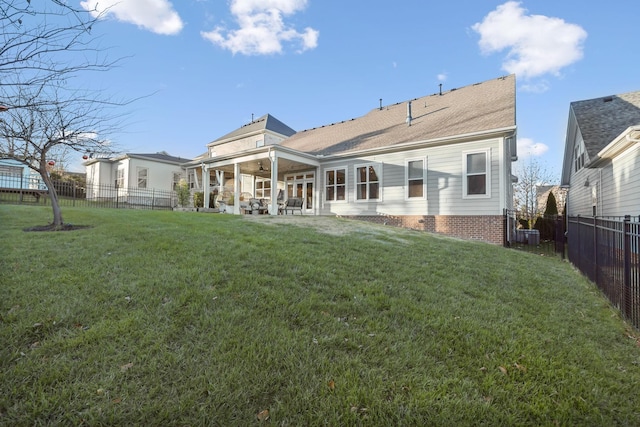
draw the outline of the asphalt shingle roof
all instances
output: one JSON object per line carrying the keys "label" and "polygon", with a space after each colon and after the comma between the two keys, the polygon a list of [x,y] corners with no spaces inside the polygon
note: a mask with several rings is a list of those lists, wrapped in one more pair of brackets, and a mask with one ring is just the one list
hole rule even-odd
{"label": "asphalt shingle roof", "polygon": [[270,114],[266,114],[251,122],[215,140],[209,144],[214,144],[220,142],[254,132],[264,130],[269,130],[273,132],[287,136],[291,136],[297,132]]}
{"label": "asphalt shingle roof", "polygon": [[144,158],[154,159],[155,160],[176,163],[185,163],[188,159],[173,156],[163,152],[158,153],[127,153],[127,156],[131,157]]}
{"label": "asphalt shingle roof", "polygon": [[301,151],[319,155],[331,155],[392,146],[403,143],[423,141],[503,128],[514,127],[516,123],[515,75],[509,75],[437,94],[422,97],[411,100],[412,114],[411,126],[407,126],[407,101],[374,109],[362,117],[299,132],[282,142],[281,145]]}
{"label": "asphalt shingle roof", "polygon": [[597,154],[630,126],[640,125],[640,91],[573,102],[570,105],[577,122],[584,141],[587,152],[590,158],[595,158]]}

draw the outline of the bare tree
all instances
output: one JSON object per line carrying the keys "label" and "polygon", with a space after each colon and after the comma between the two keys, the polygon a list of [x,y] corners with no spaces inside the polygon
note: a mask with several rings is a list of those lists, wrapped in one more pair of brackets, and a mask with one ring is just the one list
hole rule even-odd
{"label": "bare tree", "polygon": [[114,153],[114,148],[110,142],[100,136],[109,134],[118,128],[120,115],[115,111],[125,103],[102,100],[90,93],[88,95],[55,87],[48,87],[29,97],[22,91],[24,99],[20,101],[29,107],[12,108],[5,112],[0,123],[0,152],[11,158],[16,159],[38,172],[47,187],[53,211],[52,229],[60,229],[64,225],[56,191],[49,173],[52,152],[70,150],[87,153]]}
{"label": "bare tree", "polygon": [[530,158],[523,162],[517,170],[518,181],[514,186],[514,207],[516,208],[518,219],[526,221],[530,230],[540,213],[537,197],[537,187],[552,182],[551,174],[534,158]]}
{"label": "bare tree", "polygon": [[[111,65],[102,54],[102,50],[89,35],[93,26],[102,16],[92,16],[91,11],[73,7],[63,0],[41,0],[32,3],[31,0],[0,0],[0,28],[3,32],[0,36],[0,86],[40,86],[52,80],[59,80],[80,71],[108,69]],[[12,107],[6,103],[4,98],[5,106]]]}
{"label": "bare tree", "polygon": [[111,153],[114,149],[107,142],[104,136],[115,130],[120,116],[112,110],[128,102],[113,102],[101,93],[88,90],[78,90],[74,86],[78,74],[93,71],[109,71],[118,61],[109,62],[90,31],[100,17],[93,17],[91,12],[71,6],[64,0],[41,0],[33,3],[29,0],[0,0],[0,25],[2,29],[0,53],[0,138],[0,156],[12,158],[38,172],[47,186],[53,210],[52,229],[60,229],[64,224],[56,192],[51,179],[48,168],[52,153],[68,151]]}

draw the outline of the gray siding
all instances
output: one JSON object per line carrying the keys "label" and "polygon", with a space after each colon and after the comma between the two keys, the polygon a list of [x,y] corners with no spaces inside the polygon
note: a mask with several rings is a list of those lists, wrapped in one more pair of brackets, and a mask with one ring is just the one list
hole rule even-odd
{"label": "gray siding", "polygon": [[611,216],[636,215],[640,215],[640,148],[636,145],[621,155],[617,157],[608,165],[602,169],[602,215]]}
{"label": "gray siding", "polygon": [[[501,215],[505,207],[504,202],[510,194],[511,182],[504,183],[505,172],[501,172],[500,162],[504,159],[504,142],[501,138],[481,141],[454,144],[395,153],[329,162],[323,164],[318,182],[321,199],[320,214],[357,215]],[[490,149],[490,159],[491,197],[487,198],[467,199],[463,198],[463,152]],[[356,201],[355,186],[355,166],[369,163],[382,163],[382,200],[364,202]],[[409,159],[426,157],[427,167],[427,200],[406,200],[405,194],[406,188],[405,161]],[[325,170],[345,167],[347,174],[347,202],[328,202],[324,200]]]}

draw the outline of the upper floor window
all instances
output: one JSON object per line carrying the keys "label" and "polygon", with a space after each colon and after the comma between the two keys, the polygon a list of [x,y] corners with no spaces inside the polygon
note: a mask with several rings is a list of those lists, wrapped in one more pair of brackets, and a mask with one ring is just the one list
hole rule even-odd
{"label": "upper floor window", "polygon": [[584,148],[582,143],[580,143],[575,147],[574,152],[574,171],[576,172],[584,167],[585,161],[585,155]]}
{"label": "upper floor window", "polygon": [[356,166],[355,170],[356,174],[356,200],[377,200],[381,199],[380,183],[381,169],[381,164],[369,164],[367,165]]}
{"label": "upper floor window", "polygon": [[490,197],[490,149],[480,151],[463,153],[463,197],[467,198],[482,197]]}
{"label": "upper floor window", "polygon": [[346,169],[335,169],[331,170],[326,170],[325,193],[325,201],[342,201],[346,200]]}
{"label": "upper floor window", "polygon": [[147,188],[148,169],[139,167],[137,169],[137,187],[140,188]]}
{"label": "upper floor window", "polygon": [[408,199],[426,199],[426,158],[420,158],[418,159],[408,159],[405,166],[406,182],[406,192],[405,197]]}

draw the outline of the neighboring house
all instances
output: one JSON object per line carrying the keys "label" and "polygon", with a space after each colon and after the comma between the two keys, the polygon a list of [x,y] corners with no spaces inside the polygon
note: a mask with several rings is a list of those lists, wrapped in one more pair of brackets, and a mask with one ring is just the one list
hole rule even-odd
{"label": "neighboring house", "polygon": [[561,185],[569,187],[567,202],[567,215],[600,216],[640,215],[640,91],[570,103]]}
{"label": "neighboring house", "polygon": [[562,215],[565,204],[567,192],[567,189],[558,185],[541,185],[536,187],[538,211],[540,214],[544,214],[546,211],[548,198],[550,193],[553,193],[556,200],[557,210],[559,215]]}
{"label": "neighboring house", "polygon": [[47,188],[39,174],[35,171],[23,163],[13,159],[3,158],[5,159],[0,159],[0,188],[11,189],[24,189],[43,190]]}
{"label": "neighboring house", "polygon": [[84,162],[86,171],[87,191],[87,198],[93,200],[110,200],[116,197],[120,200],[133,204],[163,203],[168,204],[172,203],[169,193],[173,191],[183,176],[184,171],[181,165],[189,160],[183,158],[172,156],[165,152],[158,153],[136,154],[131,153],[113,158],[95,158]]}
{"label": "neighboring house", "polygon": [[[517,160],[516,147],[515,75],[511,75],[400,103],[375,108],[364,116],[296,133],[279,121],[275,129],[268,126],[269,115],[265,116],[265,122],[253,122],[209,144],[207,154],[184,166],[190,173],[202,179],[197,188],[212,188],[211,184],[233,188],[234,199],[239,201],[243,191],[268,200],[271,215],[277,213],[278,194],[282,192],[286,198],[296,197],[304,199],[303,212],[307,214],[350,217],[501,244],[505,241],[505,210],[513,208],[512,161]],[[233,213],[240,213],[240,203],[234,203]],[[205,191],[205,207],[210,194]],[[263,144],[259,135],[265,135]]]}

